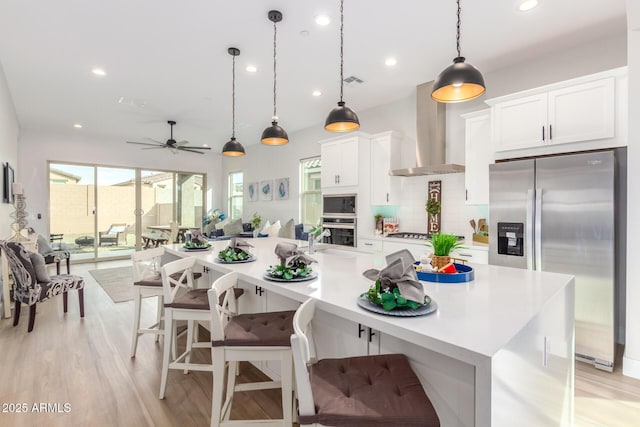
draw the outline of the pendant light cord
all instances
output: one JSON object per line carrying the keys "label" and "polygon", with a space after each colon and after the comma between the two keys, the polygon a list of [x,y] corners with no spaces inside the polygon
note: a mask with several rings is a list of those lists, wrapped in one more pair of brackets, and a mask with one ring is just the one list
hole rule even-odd
{"label": "pendant light cord", "polygon": [[235,138],[235,61],[236,57],[234,54],[233,58],[232,73],[232,138]]}
{"label": "pendant light cord", "polygon": [[343,37],[344,19],[343,8],[344,0],[341,0],[340,5],[340,15],[341,19],[340,32],[340,102],[343,102],[343,86],[344,82],[343,71],[343,47],[344,35]]}
{"label": "pendant light cord", "polygon": [[277,122],[276,101],[276,83],[277,79],[276,58],[276,51],[277,29],[276,22],[274,22],[274,29],[273,52],[273,120]]}
{"label": "pendant light cord", "polygon": [[461,9],[460,4],[460,0],[457,0],[457,33],[456,42],[458,57],[461,57],[460,37],[461,19],[460,20]]}

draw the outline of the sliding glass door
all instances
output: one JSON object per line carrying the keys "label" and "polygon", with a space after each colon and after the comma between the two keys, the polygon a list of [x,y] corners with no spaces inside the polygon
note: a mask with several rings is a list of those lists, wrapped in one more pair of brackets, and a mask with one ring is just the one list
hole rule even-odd
{"label": "sliding glass door", "polygon": [[[128,257],[136,249],[155,242],[154,237],[181,239],[186,228],[201,227],[204,211],[204,175],[170,171],[156,171],[113,167],[50,163],[49,167],[50,187],[50,233],[63,235],[62,245],[73,253],[72,260],[91,260]],[[174,236],[170,235],[172,221],[176,224],[181,232]]]}

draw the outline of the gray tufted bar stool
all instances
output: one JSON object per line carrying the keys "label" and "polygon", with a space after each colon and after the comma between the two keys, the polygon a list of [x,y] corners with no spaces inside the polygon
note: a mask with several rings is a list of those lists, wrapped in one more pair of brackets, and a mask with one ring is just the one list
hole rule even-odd
{"label": "gray tufted bar stool", "polygon": [[291,341],[297,387],[300,425],[333,426],[440,427],[440,422],[436,412],[404,354],[377,355],[334,359],[324,359],[311,363],[313,348],[309,335],[309,325],[314,315],[315,306],[313,300],[309,299],[299,307],[293,321],[294,333],[291,337]]}

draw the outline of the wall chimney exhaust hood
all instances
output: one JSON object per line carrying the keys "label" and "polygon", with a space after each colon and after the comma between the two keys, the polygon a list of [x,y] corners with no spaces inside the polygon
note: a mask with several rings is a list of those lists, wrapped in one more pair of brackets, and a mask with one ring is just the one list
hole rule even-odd
{"label": "wall chimney exhaust hood", "polygon": [[464,165],[450,164],[445,164],[446,154],[445,149],[446,127],[446,104],[436,102],[432,100],[431,95],[433,81],[417,85],[417,123],[416,166],[403,169],[389,170],[389,176],[418,176],[464,172]]}

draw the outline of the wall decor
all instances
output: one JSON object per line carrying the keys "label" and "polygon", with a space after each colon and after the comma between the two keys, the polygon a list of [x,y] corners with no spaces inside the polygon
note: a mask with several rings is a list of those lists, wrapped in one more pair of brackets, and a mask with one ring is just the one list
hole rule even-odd
{"label": "wall decor", "polygon": [[3,173],[4,178],[3,193],[3,201],[6,203],[14,203],[14,197],[12,187],[13,182],[14,184],[14,171],[12,167],[11,167],[8,162],[4,164]]}
{"label": "wall decor", "polygon": [[273,188],[274,184],[273,180],[266,180],[260,182],[259,193],[260,191],[260,200],[264,201],[268,201],[273,199]]}
{"label": "wall decor", "polygon": [[275,184],[275,200],[285,200],[289,199],[289,177],[276,179]]}
{"label": "wall decor", "polygon": [[252,183],[248,183],[247,189],[248,199],[250,202],[254,202],[259,200],[258,194],[259,192],[259,183],[257,182],[250,182]]}
{"label": "wall decor", "polygon": [[[441,226],[441,181],[428,181],[428,201],[427,205],[428,227],[428,233],[439,233]],[[434,209],[430,213],[428,208],[432,206]],[[436,201],[429,203],[430,200]],[[436,205],[438,209],[435,209]]]}

